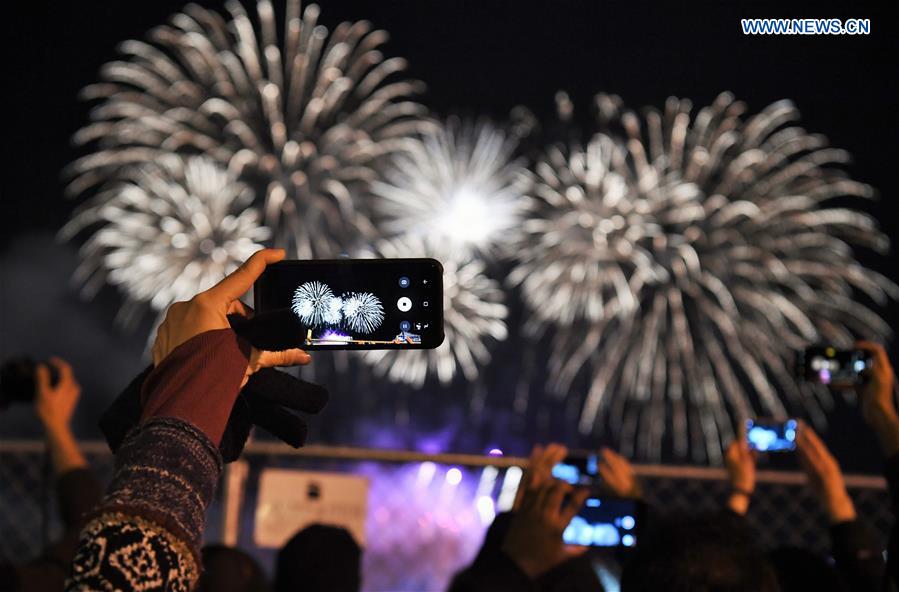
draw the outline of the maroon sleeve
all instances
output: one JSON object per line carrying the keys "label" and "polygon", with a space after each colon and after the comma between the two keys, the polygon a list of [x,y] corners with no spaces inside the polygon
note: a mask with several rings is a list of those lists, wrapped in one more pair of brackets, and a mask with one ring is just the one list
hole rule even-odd
{"label": "maroon sleeve", "polygon": [[141,422],[158,417],[169,417],[181,419],[190,423],[200,430],[217,446],[221,443],[222,436],[248,366],[251,348],[248,342],[240,338],[230,328],[203,332],[175,348],[148,376],[141,390],[142,411]]}

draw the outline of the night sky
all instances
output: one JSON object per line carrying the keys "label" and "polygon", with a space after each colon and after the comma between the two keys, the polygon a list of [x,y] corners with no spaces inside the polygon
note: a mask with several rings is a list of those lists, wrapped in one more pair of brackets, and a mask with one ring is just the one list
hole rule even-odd
{"label": "night sky", "polygon": [[[667,3],[576,1],[537,2],[384,0],[325,0],[320,21],[331,28],[342,20],[368,19],[391,34],[386,54],[408,58],[411,74],[429,86],[421,101],[439,114],[484,115],[503,121],[514,106],[524,104],[542,119],[554,114],[553,94],[560,89],[568,90],[580,115],[587,116],[591,96],[600,91],[619,94],[629,106],[661,105],[669,95],[688,97],[697,105],[707,104],[722,90],[730,90],[755,113],[774,101],[789,97],[799,106],[804,128],[827,135],[833,145],[853,153],[852,176],[877,188],[881,201],[868,205],[894,243],[899,241],[899,223],[894,213],[897,188],[899,23],[887,17],[886,4],[852,3],[719,2]],[[84,404],[78,415],[79,435],[97,436],[92,418],[144,363],[141,358],[147,326],[128,334],[112,324],[119,297],[110,289],[92,303],[82,303],[68,281],[77,261],[75,245],[57,244],[53,236],[75,205],[62,197],[61,169],[80,153],[69,145],[70,135],[86,121],[88,106],[77,99],[77,90],[96,80],[100,65],[116,57],[116,43],[141,36],[184,4],[178,0],[130,2],[96,1],[88,2],[20,2],[4,18],[6,51],[3,194],[0,239],[0,358],[26,351],[40,358],[55,353],[71,360],[84,386]],[[364,393],[364,376],[344,377],[334,402],[312,432],[318,439],[332,442],[464,449],[475,453],[495,444],[521,450],[535,439],[571,438],[554,425],[502,416],[473,418],[466,408],[470,389],[427,387],[418,393],[384,384]],[[740,17],[855,17],[872,19],[872,35],[836,37],[759,37],[741,35]],[[873,471],[879,467],[872,438],[853,412],[841,413],[825,436],[847,469]],[[514,340],[501,346],[485,387],[502,383],[504,373],[514,373],[521,354]],[[0,416],[0,436],[33,434],[36,424],[23,409],[13,409]],[[861,252],[859,259],[897,281],[899,277],[892,259]],[[410,410],[410,424],[390,432],[397,404]],[[899,308],[894,302],[884,314],[894,328]],[[346,427],[353,412],[367,417]],[[202,1],[202,6],[221,6],[220,2]]]}

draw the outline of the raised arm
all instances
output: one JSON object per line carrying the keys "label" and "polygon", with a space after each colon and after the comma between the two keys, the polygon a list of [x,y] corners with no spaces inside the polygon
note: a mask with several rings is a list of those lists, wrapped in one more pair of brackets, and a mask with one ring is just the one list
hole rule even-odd
{"label": "raised arm", "polygon": [[880,590],[884,572],[882,549],[872,532],[858,520],[853,502],[847,491],[840,467],[824,443],[809,426],[801,423],[797,437],[797,452],[801,467],[808,477],[808,482],[828,517],[830,524],[832,554],[838,568],[843,574],[852,589],[860,592]]}
{"label": "raised arm", "polygon": [[61,512],[66,531],[63,539],[76,535],[83,525],[83,520],[86,513],[99,503],[101,495],[100,485],[88,465],[71,429],[71,420],[80,396],[80,387],[69,364],[61,358],[53,358],[49,361],[55,368],[59,377],[56,384],[51,384],[49,367],[43,365],[37,366],[36,377],[35,411],[44,427],[48,450],[57,484],[57,490]]}
{"label": "raised arm", "polygon": [[749,447],[745,434],[745,427],[741,426],[737,437],[730,444],[725,453],[725,463],[728,475],[730,490],[726,504],[728,510],[739,516],[745,516],[749,508],[756,484],[756,455]]}
{"label": "raised arm", "polygon": [[114,477],[103,501],[83,531],[67,591],[107,589],[192,590],[199,575],[199,547],[204,525],[205,511],[211,501],[223,466],[218,446],[239,391],[253,373],[263,368],[309,363],[309,355],[297,349],[278,352],[259,351],[237,337],[231,329],[226,315],[246,312],[238,298],[248,290],[267,265],[283,259],[284,251],[266,249],[255,254],[240,268],[217,285],[187,302],[173,304],[159,329],[153,349],[154,369],[146,379],[141,393],[142,413],[140,424],[128,434],[117,455]]}
{"label": "raised arm", "polygon": [[[873,430],[879,442],[885,460],[884,471],[888,483],[894,516],[899,515],[899,413],[896,408],[894,392],[894,371],[884,348],[879,344],[868,342],[858,342],[858,346],[872,353],[873,365],[869,373],[867,382],[858,388],[862,413],[865,420]],[[887,579],[884,589],[899,589],[899,530],[895,518],[888,544]]]}

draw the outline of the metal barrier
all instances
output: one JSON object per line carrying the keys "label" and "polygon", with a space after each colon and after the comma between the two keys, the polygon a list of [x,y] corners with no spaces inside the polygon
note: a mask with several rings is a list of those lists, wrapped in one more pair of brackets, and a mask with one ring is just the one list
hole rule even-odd
{"label": "metal barrier", "polygon": [[[415,452],[311,445],[297,451],[279,443],[257,442],[248,445],[240,462],[229,465],[207,519],[206,541],[236,544],[253,554],[268,571],[273,567],[275,550],[257,548],[253,539],[255,506],[260,472],[269,467],[362,474],[370,481],[366,547],[363,568],[365,591],[443,590],[452,574],[472,559],[495,512],[510,504],[525,458],[454,454],[425,454]],[[55,496],[41,441],[0,441],[0,559],[19,561],[38,554],[44,543],[58,534]],[[827,522],[800,473],[760,470],[757,489],[748,517],[762,544],[770,548],[787,545],[804,546],[826,553],[828,546]],[[636,465],[647,501],[657,509],[698,512],[719,509],[728,491],[724,469],[686,466]],[[883,478],[848,474],[845,478],[860,515],[883,537],[884,544],[893,519]],[[104,442],[83,442],[82,448],[99,477],[106,479],[112,472],[112,458]],[[452,478],[447,478],[452,469],[457,469]]]}

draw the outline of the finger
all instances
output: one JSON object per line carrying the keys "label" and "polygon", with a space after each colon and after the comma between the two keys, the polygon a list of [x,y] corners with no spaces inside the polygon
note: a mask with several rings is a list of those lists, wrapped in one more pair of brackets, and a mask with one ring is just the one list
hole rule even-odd
{"label": "finger", "polygon": [[589,496],[590,491],[584,488],[580,488],[571,496],[568,503],[562,511],[560,515],[560,518],[564,525],[567,525],[582,508],[586,500]]}
{"label": "finger", "polygon": [[819,467],[824,460],[827,453],[826,447],[817,435],[812,428],[803,423],[800,423],[797,438],[797,448],[806,459],[815,467]]}
{"label": "finger", "polygon": [[545,483],[548,478],[551,474],[552,468],[551,460],[558,445],[551,442],[541,450],[535,462],[530,466],[530,472],[529,487],[538,487]]}
{"label": "finger", "polygon": [[564,460],[567,455],[567,448],[560,444],[556,443],[550,443],[545,449],[539,464],[535,471],[543,483],[551,476],[553,467]]}
{"label": "finger", "polygon": [[625,458],[609,448],[603,448],[601,452],[602,459],[614,469],[622,468],[628,464],[627,460]]}
{"label": "finger", "polygon": [[544,479],[552,479],[552,472],[554,467],[565,460],[568,455],[568,449],[564,446],[560,444],[553,444],[547,449]]}
{"label": "finger", "polygon": [[529,511],[536,506],[541,492],[544,488],[519,487],[520,496],[516,510],[523,512]]}
{"label": "finger", "polygon": [[203,293],[208,297],[219,302],[228,303],[239,298],[249,290],[264,271],[268,265],[275,263],[283,259],[286,253],[283,249],[262,249],[254,254],[236,270],[214,286]]}
{"label": "finger", "polygon": [[613,481],[615,477],[615,472],[609,465],[604,462],[600,462],[597,467],[598,471],[600,477],[603,482],[608,483]]}
{"label": "finger", "polygon": [[59,374],[59,383],[63,384],[74,381],[73,373],[71,365],[62,358],[54,356],[50,358],[50,362],[55,366]]}
{"label": "finger", "polygon": [[815,452],[819,452],[826,447],[823,442],[812,427],[803,422],[799,423],[799,429],[797,435],[797,439],[802,438],[805,442],[807,447]]}
{"label": "finger", "polygon": [[531,486],[535,469],[539,463],[544,453],[544,447],[539,444],[535,444],[532,449],[527,465],[524,470],[524,474],[521,482],[527,487]]}
{"label": "finger", "polygon": [[589,546],[575,545],[566,545],[565,551],[568,556],[572,558],[579,557],[585,554],[589,550]]}
{"label": "finger", "polygon": [[248,317],[249,315],[247,310],[249,307],[242,302],[242,301],[238,299],[232,301],[228,306],[226,313],[228,315],[236,315],[242,317]]}
{"label": "finger", "polygon": [[529,468],[534,466],[538,464],[543,455],[544,451],[544,446],[537,444],[533,446],[529,459],[528,464]]}
{"label": "finger", "polygon": [[251,352],[251,366],[254,371],[263,368],[285,367],[310,364],[311,360],[311,356],[303,350],[297,349],[290,349],[279,351],[260,350],[253,348]]}
{"label": "finger", "polygon": [[725,452],[726,459],[732,461],[736,461],[739,454],[739,446],[736,440],[733,440],[728,446]]}
{"label": "finger", "polygon": [[558,463],[563,461],[568,454],[568,449],[564,445],[558,444],[554,444],[553,448],[550,452],[549,457],[550,457],[549,462],[550,469]]}
{"label": "finger", "polygon": [[35,373],[36,380],[35,384],[36,388],[36,396],[51,390],[50,381],[50,375],[49,368],[44,364],[38,364]]}
{"label": "finger", "polygon": [[881,344],[864,340],[860,340],[855,344],[858,349],[862,349],[872,354],[876,362],[884,361],[887,359],[886,352]]}
{"label": "finger", "polygon": [[550,487],[546,489],[546,493],[542,498],[541,503],[543,510],[553,516],[556,516],[562,509],[563,502],[567,494],[571,493],[573,486],[566,482],[556,480]]}

